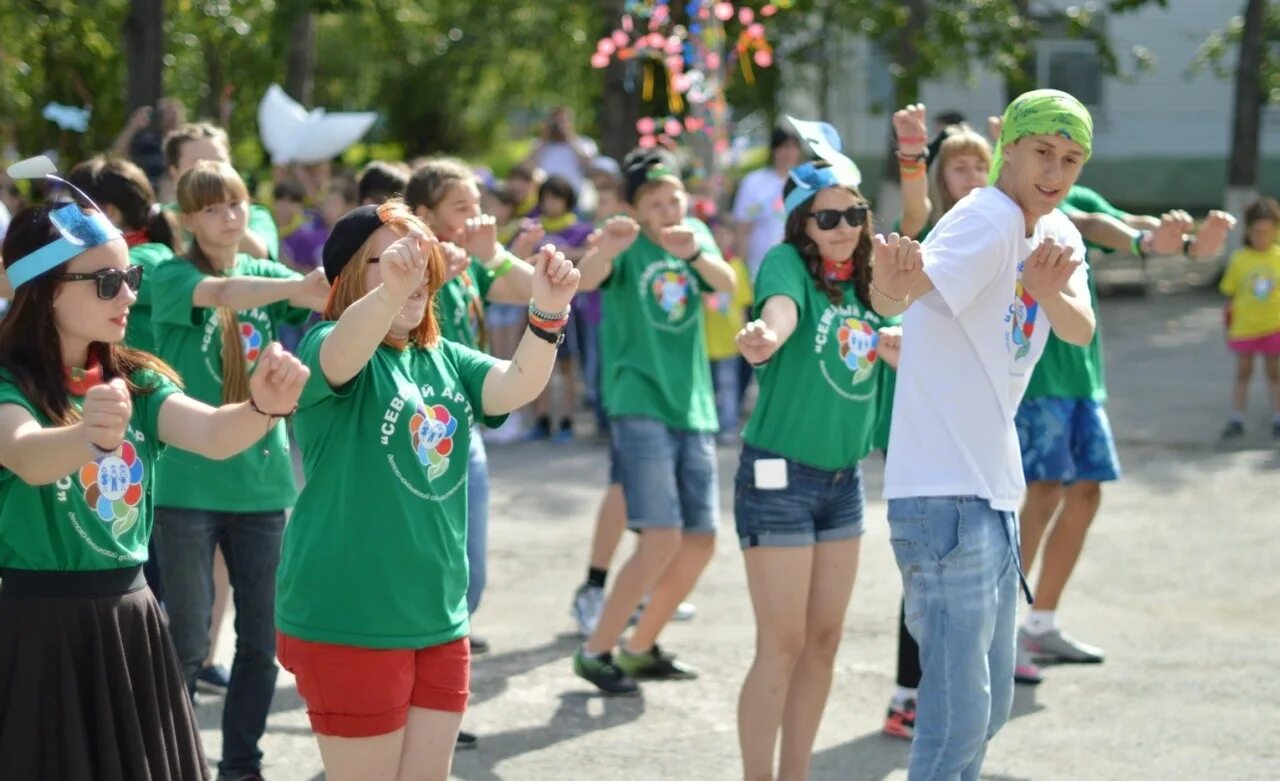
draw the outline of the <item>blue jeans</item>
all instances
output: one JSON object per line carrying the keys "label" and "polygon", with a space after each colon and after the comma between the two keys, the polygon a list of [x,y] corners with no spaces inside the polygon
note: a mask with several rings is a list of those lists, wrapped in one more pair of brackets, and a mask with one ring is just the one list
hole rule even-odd
{"label": "blue jeans", "polygon": [[888,500],[891,542],[904,584],[906,626],[918,643],[923,676],[918,693],[915,731],[908,772],[909,781],[976,781],[990,740],[1007,721],[1013,706],[1016,608],[1020,575],[1017,520],[1012,512],[993,510],[987,501],[974,497],[931,497]]}
{"label": "blue jeans", "polygon": [[[745,550],[755,547],[801,547],[860,537],[863,533],[864,496],[860,466],[842,470],[823,470],[744,444],[735,483],[735,525],[741,548]],[[755,463],[775,459],[785,462],[787,486],[781,489],[760,489],[755,484]]]}
{"label": "blue jeans", "polygon": [[732,434],[737,433],[740,414],[741,393],[739,387],[740,380],[739,359],[738,356],[711,362],[711,370],[719,427],[721,432]]}
{"label": "blue jeans", "polygon": [[478,610],[487,580],[487,549],[489,494],[489,476],[487,464],[487,455],[483,439],[478,426],[472,430],[468,465],[467,508],[468,517],[467,552],[469,567],[467,602],[469,613],[473,614]]}
{"label": "blue jeans", "polygon": [[274,611],[276,576],[285,521],[285,512],[236,513],[156,507],[154,536],[159,550],[171,634],[189,691],[194,693],[196,678],[210,649],[209,634],[214,597],[213,562],[215,547],[221,547],[228,567],[235,611],[236,648],[222,717],[223,745],[219,773],[233,777],[259,772],[263,756],[258,744],[265,730],[277,677]]}
{"label": "blue jeans", "polygon": [[640,416],[612,417],[610,430],[615,466],[625,495],[629,530],[640,531],[649,528],[675,528],[687,533],[714,534],[719,522],[718,466],[714,438],[710,433],[678,430],[669,427],[661,420]]}

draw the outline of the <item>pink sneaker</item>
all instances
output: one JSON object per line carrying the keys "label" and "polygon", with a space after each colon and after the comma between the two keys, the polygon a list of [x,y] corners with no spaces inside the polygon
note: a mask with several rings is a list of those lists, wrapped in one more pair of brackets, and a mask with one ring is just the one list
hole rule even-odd
{"label": "pink sneaker", "polygon": [[1018,642],[1015,662],[1014,679],[1017,684],[1038,685],[1043,679],[1041,668],[1033,662],[1030,653],[1024,645],[1020,636]]}

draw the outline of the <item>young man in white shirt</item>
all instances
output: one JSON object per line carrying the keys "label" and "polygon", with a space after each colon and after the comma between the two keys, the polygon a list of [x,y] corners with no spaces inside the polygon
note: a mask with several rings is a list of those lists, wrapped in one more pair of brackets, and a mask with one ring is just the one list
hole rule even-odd
{"label": "young man in white shirt", "polygon": [[989,740],[1007,720],[1012,705],[1017,595],[1021,574],[1016,513],[1025,489],[1014,415],[1051,328],[1066,343],[1088,344],[1095,326],[1086,279],[1082,237],[1057,208],[1091,154],[1092,121],[1085,107],[1067,93],[1041,89],[1018,97],[1008,108],[991,175],[992,186],[972,192],[937,223],[924,246],[895,235],[876,241],[871,301],[881,315],[905,314],[885,480],[891,540],[904,583],[907,628],[919,643],[922,673],[909,779],[977,779]]}

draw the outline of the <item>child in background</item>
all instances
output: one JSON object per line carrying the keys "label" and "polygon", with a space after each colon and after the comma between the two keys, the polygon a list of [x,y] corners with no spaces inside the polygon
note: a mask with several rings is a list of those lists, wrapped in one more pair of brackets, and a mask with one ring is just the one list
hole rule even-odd
{"label": "child in background", "polygon": [[738,374],[739,353],[735,339],[736,335],[744,326],[746,312],[753,302],[750,274],[742,260],[736,256],[734,244],[735,233],[732,227],[714,216],[707,220],[719,248],[736,273],[737,285],[733,292],[709,292],[703,294],[705,311],[705,338],[711,367],[717,414],[720,428],[716,441],[721,445],[732,445],[737,442],[740,419],[740,394]]}
{"label": "child in background", "polygon": [[[583,317],[584,300],[579,294],[572,302],[569,322],[565,330],[565,338],[559,347],[556,364],[561,381],[560,421],[558,430],[553,435],[552,424],[551,383],[545,387],[535,403],[536,422],[528,437],[530,441],[552,439],[559,444],[573,439],[573,416],[576,404],[577,367],[582,356],[581,329],[579,322]],[[552,244],[568,258],[576,263],[581,259],[593,229],[592,224],[580,222],[574,211],[577,204],[577,196],[572,184],[561,176],[550,176],[539,188],[538,212],[540,225],[545,234],[544,241]]]}
{"label": "child in background", "polygon": [[360,205],[357,182],[349,176],[338,176],[330,181],[329,188],[321,202],[320,214],[328,232],[340,218]]}
{"label": "child in background", "polygon": [[280,262],[305,275],[319,266],[319,253],[328,232],[321,219],[319,214],[305,207],[306,194],[303,185],[291,178],[276,182],[273,191],[272,213],[278,227],[280,242]]}
{"label": "child in background", "polygon": [[1231,299],[1228,305],[1228,346],[1237,356],[1232,412],[1222,436],[1228,440],[1244,435],[1244,414],[1255,355],[1263,355],[1273,414],[1272,431],[1274,437],[1280,437],[1280,293],[1275,289],[1280,276],[1280,247],[1275,243],[1280,225],[1280,203],[1270,198],[1262,198],[1245,211],[1246,246],[1232,254],[1220,286],[1220,291]]}
{"label": "child in background", "polygon": [[[486,323],[488,328],[490,353],[500,360],[511,360],[525,329],[527,321],[527,306],[492,302],[486,305]],[[504,183],[498,182],[492,187],[481,187],[481,209],[483,213],[492,215],[498,227],[498,241],[510,249],[518,235],[525,236],[521,231],[522,224],[530,221],[515,218],[516,201]],[[522,436],[524,424],[522,412],[518,410],[511,414],[500,427],[483,431],[485,439],[496,444],[510,443],[517,440]],[[527,253],[515,253],[521,257],[531,254],[535,246],[529,244]]]}

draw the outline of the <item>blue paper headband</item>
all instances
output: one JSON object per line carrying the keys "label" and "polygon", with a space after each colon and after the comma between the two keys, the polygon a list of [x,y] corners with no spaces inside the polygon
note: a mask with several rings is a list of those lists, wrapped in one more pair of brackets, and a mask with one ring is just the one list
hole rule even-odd
{"label": "blue paper headband", "polygon": [[835,186],[859,187],[862,180],[860,171],[855,163],[842,152],[842,141],[837,130],[830,123],[799,120],[788,115],[787,119],[817,158],[829,165],[819,168],[812,162],[805,163],[791,170],[790,177],[796,186],[784,201],[784,212],[788,216],[824,188]]}
{"label": "blue paper headband", "polygon": [[[68,203],[49,212],[51,222],[60,234],[59,238],[14,262],[6,270],[10,283],[15,290],[27,282],[46,273],[88,250],[122,237],[121,233],[99,210],[91,214],[75,203]],[[49,178],[66,185],[90,205],[97,209],[92,200],[78,188],[53,174],[53,164],[44,156],[18,162],[9,168],[8,173],[12,178]]]}

